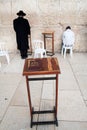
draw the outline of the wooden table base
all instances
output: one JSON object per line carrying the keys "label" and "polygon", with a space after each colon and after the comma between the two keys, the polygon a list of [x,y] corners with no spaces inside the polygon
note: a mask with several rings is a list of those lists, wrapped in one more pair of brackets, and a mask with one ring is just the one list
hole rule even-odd
{"label": "wooden table base", "polygon": [[[56,124],[54,125],[58,126],[58,121],[56,115],[55,117],[56,113],[55,106],[53,110],[37,111],[34,111],[34,108],[32,108],[32,112],[31,121],[31,129],[33,125],[45,125]],[[35,121],[37,122],[33,121],[33,115],[38,114],[48,114],[49,112],[49,114],[53,113],[54,115],[54,120],[48,121]]]}

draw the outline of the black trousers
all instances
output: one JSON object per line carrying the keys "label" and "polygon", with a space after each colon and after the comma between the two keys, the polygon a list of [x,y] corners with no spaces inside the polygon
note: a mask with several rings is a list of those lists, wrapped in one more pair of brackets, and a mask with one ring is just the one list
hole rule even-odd
{"label": "black trousers", "polygon": [[26,58],[28,56],[27,53],[27,49],[25,50],[20,50],[20,53],[22,58]]}

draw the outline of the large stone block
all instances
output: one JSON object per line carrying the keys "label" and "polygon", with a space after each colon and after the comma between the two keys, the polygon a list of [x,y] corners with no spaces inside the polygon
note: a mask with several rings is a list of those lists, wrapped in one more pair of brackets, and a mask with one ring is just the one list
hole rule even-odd
{"label": "large stone block", "polygon": [[[13,29],[13,18],[14,20],[17,16],[16,14],[19,10],[23,10],[26,14],[26,17],[24,18],[27,18],[30,24],[31,28],[32,41],[34,39],[41,39],[43,40],[42,32],[47,30],[48,31],[55,31],[54,38],[54,46],[55,52],[58,51],[60,51],[61,47],[62,39],[61,41],[62,34],[66,27],[66,26],[70,25],[75,33],[75,42],[74,51],[87,51],[87,37],[86,39],[87,33],[87,10],[86,4],[87,6],[87,0],[75,0],[77,1],[69,0],[48,0],[47,2],[43,0],[20,0],[0,0],[0,39],[5,41],[6,39],[9,50],[13,50],[12,51],[16,49],[16,38],[15,33]],[[52,42],[48,40],[48,48],[50,49],[51,47],[50,42]]]}

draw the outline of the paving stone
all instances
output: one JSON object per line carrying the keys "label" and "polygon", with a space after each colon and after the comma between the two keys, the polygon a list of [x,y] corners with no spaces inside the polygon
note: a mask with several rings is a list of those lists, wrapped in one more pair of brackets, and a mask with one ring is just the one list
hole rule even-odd
{"label": "paving stone", "polygon": [[84,100],[87,100],[87,76],[85,76],[79,75],[81,76],[77,76],[77,80],[82,94]]}
{"label": "paving stone", "polygon": [[[17,88],[11,103],[11,105],[16,105],[25,106],[29,106],[28,102],[28,98],[27,89],[25,77],[23,77],[18,88]],[[38,81],[34,82],[30,82],[30,89],[32,104],[32,106],[39,107],[40,100],[42,87],[42,82],[38,82],[40,81],[36,82]]]}
{"label": "paving stone", "polygon": [[59,91],[59,103],[58,112],[58,116],[59,120],[74,121],[87,121],[87,108],[84,101],[83,100],[82,96],[80,92],[81,91]]}
{"label": "paving stone", "polygon": [[[40,110],[53,110],[54,108],[54,104],[53,106],[54,102],[55,101],[51,100],[47,101],[49,100],[42,100],[41,103]],[[39,120],[37,121],[53,121],[54,119],[54,114],[50,113],[52,114],[39,114]],[[54,128],[55,125],[51,125],[53,124],[49,125],[42,125],[37,127],[38,130],[54,130],[55,126]]]}
{"label": "paving stone", "polygon": [[66,70],[66,75],[62,75],[62,73],[59,77],[59,89],[62,90],[60,89],[67,90],[78,90],[79,89],[78,86],[76,79],[73,77],[75,76],[70,73],[68,74]]}
{"label": "paving stone", "polygon": [[[57,127],[54,125],[43,125],[33,126],[33,128],[30,128],[30,112],[28,102],[26,84],[26,79],[22,75],[24,63],[24,60],[21,59],[19,54],[16,55],[11,58],[11,62],[8,66],[5,62],[5,58],[0,70],[0,121],[0,130],[47,130],[87,130],[87,93],[86,89],[87,83],[86,85],[87,77],[86,67],[87,61],[87,54],[83,53],[74,53],[72,59],[68,54],[65,59],[61,56],[62,55],[57,53],[52,57],[56,56],[58,59],[61,71],[61,75],[59,75],[59,79],[58,104],[58,114],[59,126]],[[34,82],[30,82],[30,89],[31,93],[32,105],[32,107],[33,105],[35,110],[44,110],[52,109],[55,103],[54,98],[55,100],[55,81],[36,81]],[[53,119],[53,115],[46,114],[42,115],[34,115],[34,119],[35,121],[40,120],[49,120]],[[46,76],[40,75],[40,77],[46,77],[47,75]],[[38,77],[36,76],[30,76],[33,77]]]}
{"label": "paving stone", "polygon": [[28,106],[28,98],[27,91],[26,82],[24,78],[23,77],[19,85],[16,90],[14,95],[11,101],[11,104],[9,105],[16,106]]}
{"label": "paving stone", "polygon": [[21,74],[15,74],[5,73],[1,73],[0,76],[0,85],[6,85],[17,86],[21,80],[22,77]]}
{"label": "paving stone", "polygon": [[20,56],[21,55],[16,55],[12,60],[10,64],[4,69],[4,72],[9,73],[21,73],[22,76],[23,68],[25,60],[22,60]]}
{"label": "paving stone", "polygon": [[12,98],[19,83],[21,78],[21,76],[16,74],[10,75],[12,74],[0,74],[0,119],[1,121],[5,113]]}
{"label": "paving stone", "polygon": [[46,82],[43,86],[42,95],[42,99],[46,99],[51,100],[49,99],[54,99],[53,92],[54,92],[53,88],[54,90],[53,86],[54,87],[52,83],[50,84],[46,84]]}
{"label": "paving stone", "polygon": [[12,107],[14,106],[10,107],[9,107],[5,115],[3,120],[0,125],[0,130],[18,130],[23,129],[27,127],[30,127],[30,116],[28,107],[19,107],[21,106],[17,107]]}
{"label": "paving stone", "polygon": [[69,121],[71,122],[67,121],[59,121],[59,126],[54,128],[56,129],[54,130],[87,130],[87,122],[73,122]]}

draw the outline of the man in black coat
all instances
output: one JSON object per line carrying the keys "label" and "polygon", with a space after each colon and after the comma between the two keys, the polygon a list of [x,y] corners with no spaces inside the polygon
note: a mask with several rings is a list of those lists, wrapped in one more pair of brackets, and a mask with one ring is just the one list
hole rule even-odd
{"label": "man in black coat", "polygon": [[29,48],[28,39],[28,35],[30,35],[30,27],[29,23],[27,19],[23,18],[26,14],[21,10],[17,13],[18,17],[19,18],[14,19],[13,22],[13,26],[16,33],[17,47],[18,50],[19,48],[22,59],[28,58],[27,57],[27,52]]}

